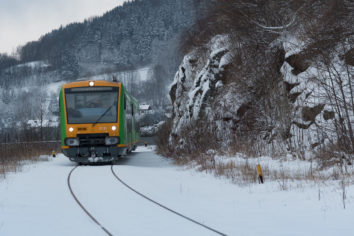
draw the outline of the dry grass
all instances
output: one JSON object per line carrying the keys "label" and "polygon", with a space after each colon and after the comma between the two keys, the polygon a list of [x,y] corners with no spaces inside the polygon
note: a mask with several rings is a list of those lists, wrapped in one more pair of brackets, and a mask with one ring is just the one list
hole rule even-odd
{"label": "dry grass", "polygon": [[258,184],[257,164],[261,163],[265,184],[271,184],[280,191],[289,191],[297,189],[304,189],[305,186],[318,189],[318,199],[321,200],[321,189],[330,186],[335,186],[339,191],[344,210],[347,204],[347,190],[349,186],[354,184],[354,168],[351,164],[347,164],[343,162],[324,168],[320,161],[316,160],[300,160],[289,157],[283,159],[266,157],[258,158],[250,158],[241,154],[234,157],[221,157],[214,155],[205,155],[198,158],[194,158],[190,160],[186,158],[182,159],[178,164],[186,165],[204,172],[213,174],[219,177],[225,177],[241,187]]}
{"label": "dry grass", "polygon": [[219,177],[225,177],[229,179],[234,183],[240,186],[247,186],[253,184],[258,184],[258,176],[256,167],[259,162],[261,164],[265,183],[273,182],[277,183],[279,190],[284,191],[291,189],[301,188],[306,184],[310,184],[318,186],[328,183],[330,181],[338,181],[345,182],[347,186],[354,183],[354,168],[351,166],[343,166],[335,165],[324,169],[317,161],[304,161],[287,159],[271,158],[267,157],[265,161],[255,158],[250,158],[245,156],[229,157],[220,157],[212,155],[203,155],[199,157],[189,158],[180,158],[176,160],[176,164],[193,167],[200,171],[213,174]]}
{"label": "dry grass", "polygon": [[58,143],[31,143],[19,144],[13,143],[15,144],[0,144],[0,178],[6,178],[6,174],[10,172],[15,172],[20,171],[22,166],[26,161],[33,162],[39,161],[39,155],[50,155],[53,150],[57,152],[59,151],[59,147]]}
{"label": "dry grass", "polygon": [[166,155],[167,157],[171,152],[171,150],[169,150],[169,144],[168,146],[169,138],[172,126],[172,121],[171,119],[167,119],[165,123],[160,127],[156,135],[155,141],[156,141],[157,148],[157,152],[160,154]]}

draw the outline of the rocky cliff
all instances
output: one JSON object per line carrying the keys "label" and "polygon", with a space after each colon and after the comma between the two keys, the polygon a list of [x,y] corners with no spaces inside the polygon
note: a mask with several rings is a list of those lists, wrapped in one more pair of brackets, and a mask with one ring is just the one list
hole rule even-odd
{"label": "rocky cliff", "polygon": [[[220,14],[226,18],[225,22],[236,27],[222,30],[215,23],[209,33],[209,40],[205,41],[207,29],[195,34],[195,40],[200,44],[190,48],[189,52],[184,58],[170,88],[170,95],[173,106],[173,116],[168,147],[171,155],[182,156],[206,153],[212,148],[220,152],[245,152],[250,155],[281,155],[287,153],[299,158],[308,158],[329,153],[333,156],[352,154],[354,149],[353,128],[354,121],[353,82],[353,27],[343,21],[353,18],[353,14],[348,12],[351,5],[347,1],[343,1],[340,9],[328,2],[316,2],[316,8],[307,11],[317,11],[310,25],[293,24],[292,28],[280,27],[269,27],[247,20],[250,27],[246,35],[244,29],[237,28],[238,23],[232,22],[240,7],[225,1],[219,5],[223,11],[215,11],[210,17]],[[324,18],[327,13],[339,14],[340,10],[344,15],[336,22]],[[330,24],[334,31],[329,31],[324,24]],[[234,7],[234,12],[225,13],[230,7]],[[239,20],[244,18],[244,11],[239,15]],[[299,23],[301,17],[299,13],[295,13]],[[306,3],[300,7],[306,8]],[[224,34],[214,34],[218,31]],[[320,22],[321,18],[327,22]]]}

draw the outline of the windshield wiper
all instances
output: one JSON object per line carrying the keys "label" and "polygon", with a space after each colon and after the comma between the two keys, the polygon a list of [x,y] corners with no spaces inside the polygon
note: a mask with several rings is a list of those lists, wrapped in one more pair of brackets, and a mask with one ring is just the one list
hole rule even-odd
{"label": "windshield wiper", "polygon": [[115,104],[114,102],[110,107],[108,107],[105,111],[92,125],[93,128],[107,113]]}

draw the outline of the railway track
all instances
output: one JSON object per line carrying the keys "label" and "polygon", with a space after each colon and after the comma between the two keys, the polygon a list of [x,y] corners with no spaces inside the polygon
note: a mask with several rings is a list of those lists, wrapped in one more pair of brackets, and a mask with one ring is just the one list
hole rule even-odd
{"label": "railway track", "polygon": [[215,229],[197,221],[178,212],[170,208],[169,208],[162,204],[152,199],[141,193],[135,189],[130,186],[125,182],[121,179],[120,179],[116,173],[113,168],[114,165],[111,165],[111,169],[112,173],[118,181],[129,189],[143,198],[149,201],[166,210],[187,220],[202,227],[219,235],[225,236],[227,235]]}
{"label": "railway track", "polygon": [[[136,194],[150,202],[153,203],[159,207],[164,209],[186,220],[206,229],[219,235],[225,236],[227,235],[211,227],[197,221],[174,210],[152,199],[138,191],[132,187],[130,186],[120,178],[114,170],[114,165],[111,165],[111,171],[114,177],[123,185]],[[71,185],[71,177],[72,173],[80,166],[75,166],[70,172],[68,175],[67,180],[67,184],[71,194],[76,202],[89,218],[91,218],[93,222],[103,230],[107,235],[112,236],[114,235],[109,231],[90,213],[80,201],[76,195],[75,194]]]}
{"label": "railway track", "polygon": [[74,193],[70,182],[72,173],[80,166],[75,166],[70,172],[68,175],[67,182],[70,192],[76,202],[82,209],[94,222],[96,224],[97,224],[107,235],[112,236],[114,235],[111,233],[93,216],[92,215],[83,205],[79,200],[75,194]]}

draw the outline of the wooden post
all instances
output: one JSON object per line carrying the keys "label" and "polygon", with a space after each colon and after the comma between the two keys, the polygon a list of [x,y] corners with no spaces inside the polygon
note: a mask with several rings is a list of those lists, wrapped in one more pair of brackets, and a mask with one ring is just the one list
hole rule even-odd
{"label": "wooden post", "polygon": [[262,183],[263,185],[264,181],[263,175],[262,171],[261,166],[259,163],[257,166],[257,170],[259,183]]}

